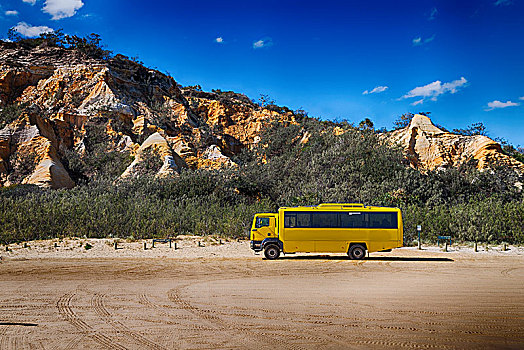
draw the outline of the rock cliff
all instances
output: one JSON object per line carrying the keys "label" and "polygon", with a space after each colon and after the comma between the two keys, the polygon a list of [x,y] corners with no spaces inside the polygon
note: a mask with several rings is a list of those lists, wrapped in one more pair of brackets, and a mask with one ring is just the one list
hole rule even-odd
{"label": "rock cliff", "polygon": [[500,144],[483,135],[465,136],[451,133],[437,128],[427,116],[416,114],[407,127],[380,135],[391,144],[399,144],[405,149],[407,157],[412,167],[422,170],[430,170],[457,166],[471,160],[476,160],[478,169],[484,169],[496,165],[507,165],[523,171],[524,165],[513,158],[503,153]]}
{"label": "rock cliff", "polygon": [[[294,113],[286,109],[276,111],[261,107],[243,95],[230,92],[204,92],[197,88],[183,88],[171,77],[119,55],[109,60],[99,60],[86,57],[76,50],[45,46],[29,49],[17,44],[0,42],[0,108],[5,109],[17,106],[12,119],[5,123],[0,120],[0,186],[23,183],[55,188],[75,186],[68,159],[73,155],[80,159],[88,156],[91,151],[87,145],[104,140],[104,152],[128,152],[133,159],[121,177],[139,176],[140,171],[150,169],[142,164],[152,157],[158,158],[154,170],[158,176],[176,175],[183,167],[214,169],[236,165],[230,158],[245,147],[257,142],[257,135],[263,126],[274,121],[294,122]],[[104,135],[92,136],[89,132],[89,125],[103,127]]]}
{"label": "rock cliff", "polygon": [[[107,59],[93,59],[77,50],[42,45],[35,48],[0,41],[0,186],[23,183],[52,188],[69,188],[94,172],[95,165],[103,161],[110,163],[120,159],[122,164],[114,165],[113,173],[123,178],[137,177],[144,173],[152,173],[158,177],[175,176],[184,168],[216,169],[237,166],[231,158],[245,148],[257,143],[261,129],[272,122],[294,123],[296,115],[290,110],[272,105],[263,108],[242,94],[221,91],[205,92],[198,87],[182,87],[171,77],[120,55]],[[462,136],[443,131],[433,125],[427,116],[416,115],[408,127],[380,135],[389,142],[401,144],[405,149],[412,166],[422,170],[457,165],[471,158],[478,160],[478,168],[488,167],[493,163],[504,164],[523,169],[522,164],[502,153],[499,144],[484,136]],[[310,135],[306,133],[300,142],[307,143]],[[338,135],[341,131],[335,126],[334,133]]]}

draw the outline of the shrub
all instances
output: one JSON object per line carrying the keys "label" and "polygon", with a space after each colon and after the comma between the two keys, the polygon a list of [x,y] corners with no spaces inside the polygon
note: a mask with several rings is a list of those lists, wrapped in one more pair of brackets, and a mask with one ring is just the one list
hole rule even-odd
{"label": "shrub", "polygon": [[22,113],[26,107],[26,105],[24,104],[11,104],[6,106],[5,106],[0,109],[0,130],[17,119]]}
{"label": "shrub", "polygon": [[[225,237],[247,237],[254,213],[276,211],[279,206],[314,205],[324,202],[361,202],[367,205],[399,206],[402,210],[406,245],[416,239],[416,225],[421,224],[423,241],[434,241],[437,235],[451,235],[454,240],[519,243],[524,242],[524,204],[522,192],[513,185],[523,178],[510,169],[503,167],[481,172],[470,163],[455,169],[422,173],[406,166],[402,150],[384,145],[372,130],[359,130],[346,123],[334,123],[305,118],[300,123],[289,125],[278,123],[269,126],[256,147],[246,150],[237,158],[240,167],[221,171],[184,170],[178,177],[161,179],[153,177],[157,164],[137,179],[114,181],[115,177],[103,176],[104,166],[93,166],[97,175],[70,190],[50,190],[21,185],[0,189],[0,243],[59,237],[113,237],[141,239],[157,237],[171,237],[179,234],[214,235]],[[86,154],[104,154],[94,152],[101,143],[86,143]],[[333,132],[334,125],[340,127],[344,132],[336,137]],[[82,158],[83,166],[93,164]],[[94,171],[82,170],[85,175]]]}

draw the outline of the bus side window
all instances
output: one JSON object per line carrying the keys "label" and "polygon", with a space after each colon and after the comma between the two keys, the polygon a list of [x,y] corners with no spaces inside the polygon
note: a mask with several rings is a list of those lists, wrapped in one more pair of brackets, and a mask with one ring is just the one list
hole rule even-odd
{"label": "bus side window", "polygon": [[311,214],[309,213],[297,213],[297,223],[296,227],[305,228],[311,227]]}
{"label": "bus side window", "polygon": [[382,213],[378,212],[376,213],[370,213],[370,228],[392,229],[396,229],[398,226],[397,213],[385,212]]}
{"label": "bus side window", "polygon": [[285,215],[284,222],[284,227],[288,228],[292,228],[296,227],[296,216],[294,215]]}
{"label": "bus side window", "polygon": [[269,218],[257,218],[256,227],[257,228],[266,227],[264,226],[269,226]]}
{"label": "bus side window", "polygon": [[365,219],[363,214],[359,212],[346,212],[342,213],[339,213],[340,227],[345,228],[362,228],[366,227],[364,220]]}

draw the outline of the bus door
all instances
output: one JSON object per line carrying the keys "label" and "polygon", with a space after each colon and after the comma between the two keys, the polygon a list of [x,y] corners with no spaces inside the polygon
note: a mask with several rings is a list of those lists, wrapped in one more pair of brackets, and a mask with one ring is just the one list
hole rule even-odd
{"label": "bus door", "polygon": [[257,229],[258,237],[261,237],[262,240],[268,237],[276,237],[275,230],[275,218],[276,217],[273,216],[269,217],[257,217],[257,222],[256,220],[255,228]]}

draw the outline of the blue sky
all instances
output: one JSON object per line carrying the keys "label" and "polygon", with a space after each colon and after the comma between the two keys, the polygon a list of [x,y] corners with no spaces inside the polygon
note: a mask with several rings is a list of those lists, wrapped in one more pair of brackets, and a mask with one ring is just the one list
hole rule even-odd
{"label": "blue sky", "polygon": [[522,0],[434,1],[273,1],[223,1],[53,0],[0,0],[0,38],[10,27],[16,27],[22,34],[31,35],[50,28],[63,28],[67,34],[85,35],[94,32],[101,35],[106,46],[115,52],[138,57],[148,66],[170,73],[181,85],[200,84],[204,90],[219,89],[241,92],[255,99],[266,93],[279,104],[295,109],[304,108],[310,115],[328,119],[347,119],[356,123],[368,116],[377,126],[391,128],[396,117],[407,112],[432,112],[432,120],[450,129],[465,127],[475,122],[483,122],[492,137],[503,137],[516,145],[524,145],[524,4]]}

